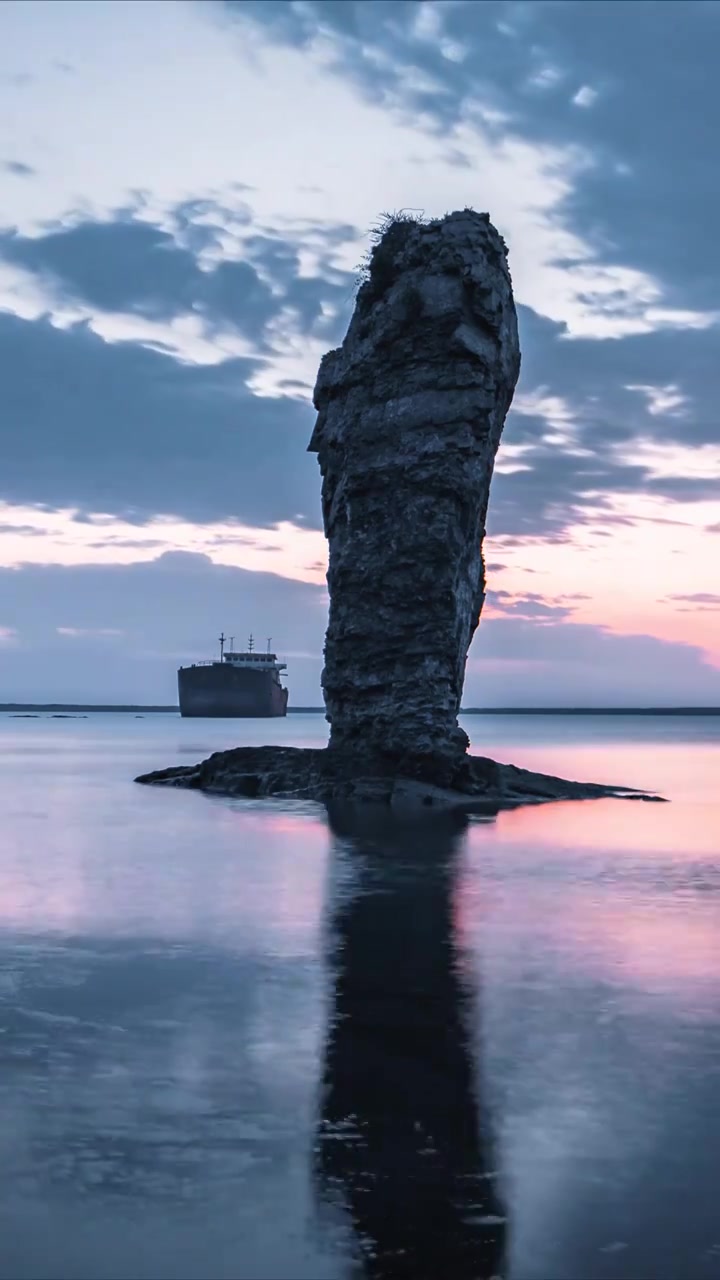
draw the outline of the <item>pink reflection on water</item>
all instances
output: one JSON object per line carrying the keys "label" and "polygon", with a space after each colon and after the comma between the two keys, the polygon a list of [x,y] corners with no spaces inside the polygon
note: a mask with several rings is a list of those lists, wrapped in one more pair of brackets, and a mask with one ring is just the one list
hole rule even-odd
{"label": "pink reflection on water", "polygon": [[671,800],[716,800],[720,777],[720,744],[716,742],[625,741],[619,739],[590,744],[548,742],[537,746],[524,744],[513,747],[498,747],[494,754],[500,760],[545,773],[578,780],[630,787],[661,794]]}
{"label": "pink reflection on water", "polygon": [[[720,801],[716,787],[720,754],[716,745],[694,745],[681,749],[641,744],[642,768],[660,779],[662,788],[680,797],[667,804],[609,800],[548,805],[501,814],[494,824],[474,825],[469,832],[466,865],[458,893],[455,915],[463,942],[508,984],[525,982],[529,971],[540,965],[546,982],[562,986],[590,979],[624,990],[674,1000],[685,1018],[705,1017],[720,1008]],[[545,768],[569,775],[570,753],[563,749],[541,752]],[[592,762],[594,747],[571,752],[578,765],[573,776],[596,778]],[[627,782],[631,750],[619,747],[617,777]],[[533,751],[526,750],[522,763],[532,764]]]}
{"label": "pink reflection on water", "polygon": [[525,843],[573,851],[601,849],[621,856],[644,851],[650,855],[671,853],[679,858],[692,858],[698,855],[720,856],[720,803],[708,801],[695,803],[672,802],[666,804],[629,800],[602,800],[553,804],[516,810],[499,816],[496,839],[506,845]]}
{"label": "pink reflection on water", "polygon": [[178,793],[141,793],[139,806],[134,792],[124,813],[121,805],[110,822],[105,811],[95,815],[90,804],[79,814],[74,791],[59,788],[33,823],[16,824],[14,841],[6,841],[0,864],[0,928],[26,933],[97,934],[116,937],[142,935],[184,941],[205,939],[243,948],[256,947],[279,955],[315,952],[324,896],[328,835],[325,823],[309,815],[274,811],[270,805],[256,810]]}
{"label": "pink reflection on water", "polygon": [[592,900],[575,890],[566,899],[568,914],[566,925],[578,951],[583,953],[585,966],[608,978],[656,993],[684,990],[688,986],[705,988],[708,993],[713,992],[720,1003],[720,933],[718,929],[717,901],[696,901],[682,894],[676,901],[661,902],[626,901],[620,904]]}

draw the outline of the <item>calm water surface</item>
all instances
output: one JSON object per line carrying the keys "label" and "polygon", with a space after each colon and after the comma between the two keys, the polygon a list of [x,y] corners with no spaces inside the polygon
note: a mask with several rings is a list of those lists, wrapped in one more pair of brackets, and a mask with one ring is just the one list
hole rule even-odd
{"label": "calm water surface", "polygon": [[354,1277],[479,1280],[718,1280],[720,1265],[717,1181],[720,1147],[720,719],[482,718],[465,721],[477,750],[550,772],[661,790],[671,805],[602,801],[528,809],[468,826],[394,830],[384,820],[136,787],[132,776],[244,741],[321,742],[326,730],[321,716],[290,716],[286,722],[192,722],[169,716],[92,716],[80,720],[0,718],[0,1104],[0,1277],[4,1280],[345,1280]]}

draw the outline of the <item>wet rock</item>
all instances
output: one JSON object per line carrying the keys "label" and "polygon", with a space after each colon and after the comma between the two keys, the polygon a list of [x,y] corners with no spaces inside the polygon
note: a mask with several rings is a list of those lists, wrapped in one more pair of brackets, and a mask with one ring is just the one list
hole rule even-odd
{"label": "wet rock", "polygon": [[569,781],[503,764],[482,757],[466,755],[454,774],[448,773],[439,785],[431,768],[417,768],[417,758],[412,756],[399,765],[376,760],[373,770],[359,768],[356,756],[334,749],[265,746],[239,748],[214,754],[206,760],[190,766],[176,766],[142,775],[135,780],[141,783],[199,790],[210,794],[314,801],[331,807],[335,803],[388,806],[400,816],[441,814],[451,812],[493,815],[503,810],[561,800],[609,797],[648,799],[656,798],[625,788]]}

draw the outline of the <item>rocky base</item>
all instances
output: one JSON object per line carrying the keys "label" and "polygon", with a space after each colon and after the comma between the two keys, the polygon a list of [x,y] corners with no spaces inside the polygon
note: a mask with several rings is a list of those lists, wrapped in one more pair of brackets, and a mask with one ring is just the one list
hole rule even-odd
{"label": "rocky base", "polygon": [[658,801],[660,797],[628,788],[570,781],[499,763],[485,757],[465,755],[456,759],[425,757],[365,761],[334,750],[309,748],[267,746],[243,747],[216,753],[196,765],[173,767],[141,775],[135,780],[142,784],[171,786],[230,796],[306,800],[327,804],[338,801],[383,803],[396,811],[423,809],[491,814],[521,806],[560,800],[576,800],[609,797]]}

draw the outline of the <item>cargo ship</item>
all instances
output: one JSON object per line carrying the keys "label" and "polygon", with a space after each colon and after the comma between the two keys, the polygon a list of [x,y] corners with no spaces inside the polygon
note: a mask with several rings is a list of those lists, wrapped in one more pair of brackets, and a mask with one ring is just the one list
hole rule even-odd
{"label": "cargo ship", "polygon": [[281,685],[280,672],[286,670],[286,664],[279,662],[269,639],[266,652],[256,652],[253,637],[249,639],[247,651],[242,652],[234,650],[232,637],[229,650],[225,648],[226,639],[224,634],[219,637],[220,659],[203,661],[178,669],[178,688],[180,713],[182,717],[251,718],[286,716],[289,691]]}

